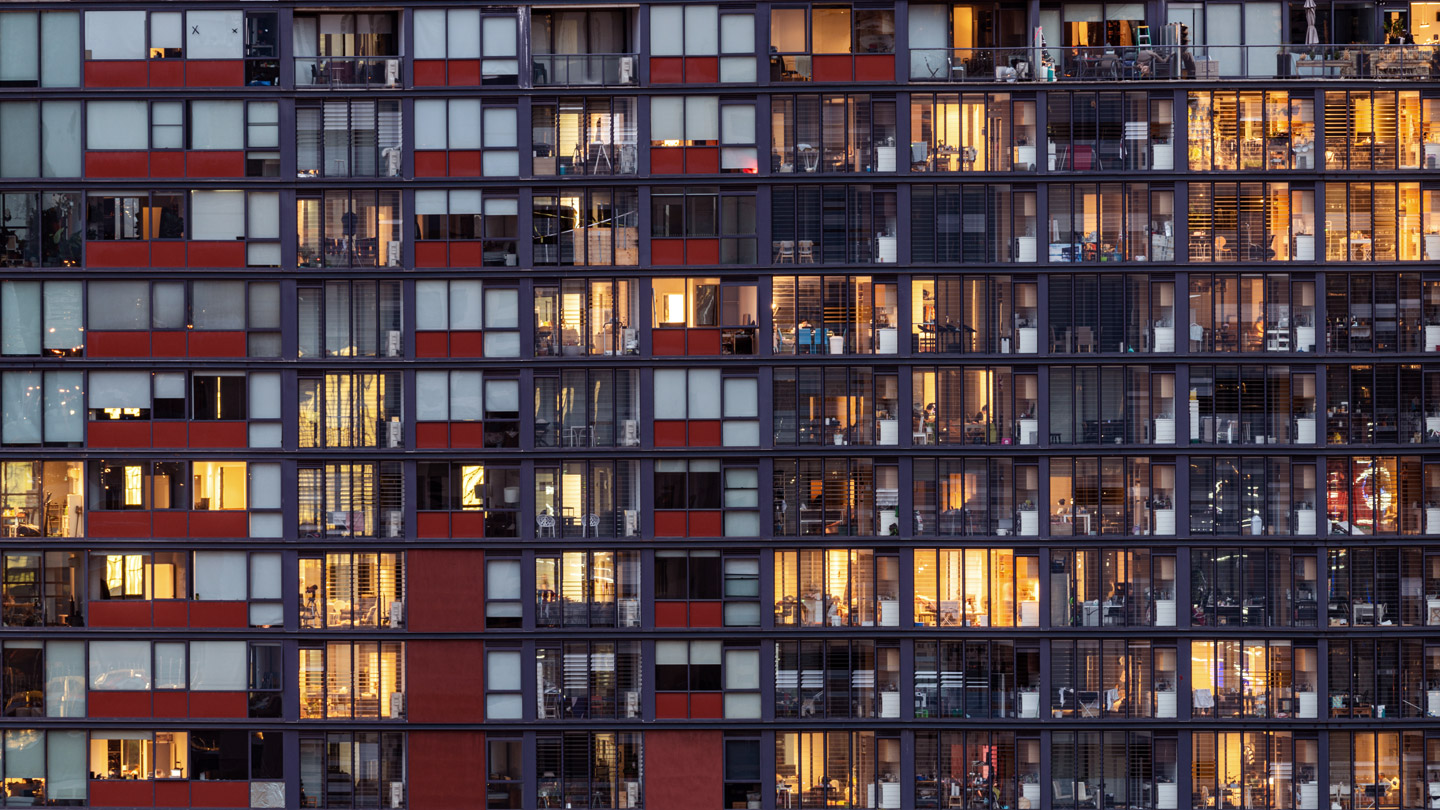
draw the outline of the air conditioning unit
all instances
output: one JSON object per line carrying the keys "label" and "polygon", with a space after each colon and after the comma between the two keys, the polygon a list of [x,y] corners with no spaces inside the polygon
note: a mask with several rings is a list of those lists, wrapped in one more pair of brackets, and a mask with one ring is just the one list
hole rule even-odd
{"label": "air conditioning unit", "polygon": [[404,804],[404,790],[403,783],[396,782],[391,784],[390,797],[390,808],[401,808]]}
{"label": "air conditioning unit", "polygon": [[628,510],[624,510],[625,532],[625,536],[635,536],[640,533],[639,516],[638,510]]}
{"label": "air conditioning unit", "polygon": [[400,149],[396,147],[388,147],[382,151],[386,169],[386,176],[391,177],[400,177],[402,170],[402,154]]}
{"label": "air conditioning unit", "polygon": [[386,357],[397,357],[401,356],[401,330],[389,330],[387,334],[386,353]]}
{"label": "air conditioning unit", "polygon": [[390,697],[390,719],[402,719],[404,716],[404,692],[393,692]]}
{"label": "air conditioning unit", "polygon": [[625,712],[624,717],[629,718],[635,718],[640,716],[640,693],[636,691],[627,691],[625,694]]}
{"label": "air conditioning unit", "polygon": [[385,86],[390,87],[396,87],[400,85],[400,77],[401,63],[399,59],[387,59],[385,66]]}
{"label": "air conditioning unit", "polygon": [[403,601],[391,601],[388,616],[389,627],[392,629],[399,629],[404,627],[404,605]]}
{"label": "air conditioning unit", "polygon": [[388,510],[387,533],[387,537],[394,538],[402,537],[403,531],[403,510]]}
{"label": "air conditioning unit", "polygon": [[396,448],[403,446],[403,424],[397,420],[387,422],[388,432],[389,447]]}
{"label": "air conditioning unit", "polygon": [[639,446],[640,442],[638,431],[638,424],[637,420],[630,419],[622,420],[621,441],[622,446],[630,447]]}
{"label": "air conditioning unit", "polygon": [[394,267],[399,267],[401,263],[402,244],[398,241],[392,241],[387,243],[387,266]]}
{"label": "air conditioning unit", "polygon": [[631,56],[621,56],[619,63],[619,82],[622,84],[630,84],[634,82],[635,78],[635,57]]}

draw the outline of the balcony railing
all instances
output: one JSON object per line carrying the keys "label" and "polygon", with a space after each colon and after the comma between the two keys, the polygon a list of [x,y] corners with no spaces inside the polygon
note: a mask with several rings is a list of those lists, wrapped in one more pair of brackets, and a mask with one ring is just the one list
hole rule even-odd
{"label": "balcony railing", "polygon": [[312,57],[295,59],[295,83],[298,88],[345,88],[354,89],[399,88],[403,86],[402,78],[403,60],[398,57]]}
{"label": "balcony railing", "polygon": [[638,56],[634,54],[538,54],[532,56],[532,86],[632,86],[638,84]]}
{"label": "balcony railing", "polygon": [[1440,77],[1440,46],[1426,45],[1159,45],[1136,48],[1087,47],[918,49],[910,50],[910,75],[911,81],[944,83],[1042,81],[1111,82],[1129,80],[1196,80],[1333,78],[1410,80]]}

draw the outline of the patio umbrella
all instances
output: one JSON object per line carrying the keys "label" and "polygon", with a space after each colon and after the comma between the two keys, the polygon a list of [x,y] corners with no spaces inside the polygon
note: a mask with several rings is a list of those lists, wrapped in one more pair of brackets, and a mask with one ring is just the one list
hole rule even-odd
{"label": "patio umbrella", "polygon": [[1305,0],[1304,6],[1307,28],[1306,26],[1305,44],[1310,45],[1319,45],[1319,37],[1316,25],[1316,0]]}

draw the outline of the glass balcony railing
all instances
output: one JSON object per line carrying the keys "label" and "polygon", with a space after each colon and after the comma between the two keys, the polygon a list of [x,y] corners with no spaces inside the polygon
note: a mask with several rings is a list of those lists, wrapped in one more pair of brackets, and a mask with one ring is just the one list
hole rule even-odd
{"label": "glass balcony railing", "polygon": [[532,86],[631,86],[639,84],[638,54],[534,54],[532,58]]}
{"label": "glass balcony railing", "polygon": [[983,82],[1050,81],[1106,82],[1130,80],[1195,80],[1344,78],[1365,79],[1415,79],[1440,77],[1440,46],[1429,45],[1160,45],[1122,48],[1092,47],[910,49],[910,80],[920,82]]}
{"label": "glass balcony railing", "polygon": [[399,88],[403,86],[402,75],[403,60],[398,57],[310,57],[295,59],[295,81],[297,88],[346,88],[350,89]]}

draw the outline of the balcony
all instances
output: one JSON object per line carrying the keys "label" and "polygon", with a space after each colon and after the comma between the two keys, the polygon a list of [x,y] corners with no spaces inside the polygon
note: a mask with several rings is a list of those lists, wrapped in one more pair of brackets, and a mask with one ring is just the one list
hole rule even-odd
{"label": "balcony", "polygon": [[1087,47],[919,49],[910,50],[910,81],[950,83],[1050,81],[1073,82],[1110,82],[1136,80],[1329,79],[1426,79],[1440,76],[1440,62],[1435,61],[1431,47],[1414,45],[1157,45],[1146,48]]}
{"label": "balcony", "polygon": [[295,59],[295,82],[298,89],[397,89],[403,86],[402,77],[402,59],[398,57],[310,57]]}
{"label": "balcony", "polygon": [[532,56],[532,84],[536,87],[629,86],[638,85],[638,55],[633,53],[621,54],[536,54]]}

